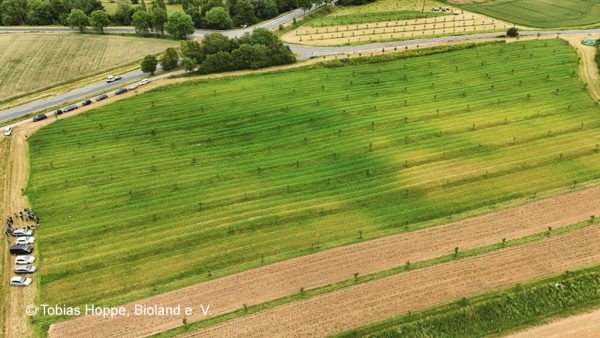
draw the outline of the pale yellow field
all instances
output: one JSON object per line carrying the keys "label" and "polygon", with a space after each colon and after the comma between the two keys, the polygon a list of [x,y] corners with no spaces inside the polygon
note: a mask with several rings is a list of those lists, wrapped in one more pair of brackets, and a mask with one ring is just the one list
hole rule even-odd
{"label": "pale yellow field", "polygon": [[142,59],[145,55],[158,53],[171,46],[177,45],[176,41],[170,40],[100,35],[83,35],[75,33],[12,33],[10,34],[0,34],[0,87],[0,101],[54,86],[62,83],[92,75],[100,72],[132,63]]}
{"label": "pale yellow field", "polygon": [[318,27],[303,26],[289,32],[282,37],[286,42],[313,45],[328,46],[376,42],[390,40],[404,40],[425,37],[476,33],[490,31],[503,31],[514,25],[478,14],[465,12],[460,14],[426,18],[345,25]]}

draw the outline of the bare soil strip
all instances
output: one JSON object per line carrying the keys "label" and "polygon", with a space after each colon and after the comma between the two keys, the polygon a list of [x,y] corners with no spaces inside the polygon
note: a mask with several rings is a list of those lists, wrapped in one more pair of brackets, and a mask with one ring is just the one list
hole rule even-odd
{"label": "bare soil strip", "polygon": [[[415,262],[450,254],[456,246],[463,250],[499,243],[504,238],[511,240],[546,230],[548,226],[555,228],[579,222],[600,213],[600,187],[595,187],[505,210],[445,225],[355,244],[289,260],[176,290],[125,305],[131,313],[134,304],[170,306],[182,305],[196,307],[200,304],[211,304],[211,315],[218,315],[237,310],[246,305],[258,304],[297,293],[302,287],[306,290],[352,278],[355,272],[364,275],[404,265],[408,261]],[[94,337],[109,336],[131,337],[148,335],[180,326],[182,322],[181,316],[152,317],[121,317],[105,319],[90,316],[77,318],[51,325],[49,337],[79,336],[86,332]],[[202,313],[198,312],[188,318],[188,323],[203,319]]]}
{"label": "bare soil strip", "polygon": [[600,330],[600,309],[592,312],[566,318],[560,319],[543,326],[537,327],[508,336],[511,338],[552,338],[567,337],[590,338],[598,337]]}
{"label": "bare soil strip", "polygon": [[343,289],[305,300],[287,304],[262,312],[239,318],[180,336],[187,337],[322,337],[389,318],[402,313],[454,300],[462,296],[508,287],[518,283],[562,272],[571,268],[600,263],[600,225],[582,229],[523,245],[509,248],[404,273]]}

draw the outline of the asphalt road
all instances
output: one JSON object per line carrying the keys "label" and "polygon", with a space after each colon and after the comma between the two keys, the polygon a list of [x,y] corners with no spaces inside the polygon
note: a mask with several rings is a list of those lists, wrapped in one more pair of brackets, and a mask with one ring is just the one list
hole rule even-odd
{"label": "asphalt road", "polygon": [[[353,52],[369,51],[436,43],[444,43],[466,41],[484,38],[493,38],[499,36],[503,33],[483,33],[477,34],[450,36],[378,43],[363,45],[332,47],[322,47],[292,44],[288,44],[292,51],[296,53],[300,59],[307,59],[311,57]],[[43,99],[9,109],[0,112],[0,122],[46,109],[68,102],[89,97],[98,93],[119,87],[119,83],[108,84],[104,82],[100,82],[49,98]],[[298,9],[273,19],[248,28],[224,31],[196,30],[192,36],[199,39],[207,33],[218,32],[231,37],[238,37],[257,28],[273,29],[277,27],[316,9],[321,6],[314,6],[309,11]],[[545,31],[521,31],[521,36],[544,36],[580,34],[600,34],[600,29],[587,29],[583,30]],[[51,31],[70,31],[70,28],[62,27],[0,27],[0,32]],[[122,75],[121,83],[132,81],[140,78],[145,75],[139,69]],[[134,32],[132,27],[112,27],[105,30],[109,32]],[[169,76],[173,73],[161,76]]]}

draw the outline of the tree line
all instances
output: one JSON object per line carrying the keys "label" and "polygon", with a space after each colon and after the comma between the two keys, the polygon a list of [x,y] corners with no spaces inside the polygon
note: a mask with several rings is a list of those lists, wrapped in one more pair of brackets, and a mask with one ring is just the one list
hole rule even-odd
{"label": "tree line", "polygon": [[231,39],[219,33],[207,34],[201,42],[194,40],[187,40],[181,41],[181,50],[180,54],[173,48],[168,48],[159,60],[153,55],[146,56],[140,65],[143,72],[154,73],[159,62],[164,70],[170,70],[176,68],[181,58],[181,66],[188,71],[203,74],[246,69],[257,69],[270,66],[294,63],[296,59],[292,51],[273,33],[264,29],[255,29],[252,33],[248,33],[238,38]]}
{"label": "tree line", "polygon": [[[99,11],[95,19],[97,23],[103,22],[105,28],[109,24],[141,27],[140,31],[147,34],[150,29],[154,29],[163,32],[167,19],[167,8],[164,0],[134,0],[119,2],[114,13],[106,12],[100,0],[0,0],[0,24],[5,25],[49,25],[53,24],[70,25],[69,16],[73,10],[78,10],[76,17],[80,21],[85,20],[81,14],[85,14],[91,22],[93,12]],[[186,23],[191,20],[192,26],[196,28],[227,29],[246,26],[276,17],[281,13],[298,8],[310,8],[312,4],[324,0],[167,0],[168,4],[180,4],[184,13],[178,12],[180,21],[185,19]],[[142,11],[146,14],[137,14]]]}

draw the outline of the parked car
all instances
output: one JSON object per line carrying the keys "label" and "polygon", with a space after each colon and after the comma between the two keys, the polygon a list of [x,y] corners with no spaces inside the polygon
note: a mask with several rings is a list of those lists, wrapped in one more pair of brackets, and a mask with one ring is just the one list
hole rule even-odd
{"label": "parked car", "polygon": [[105,82],[110,83],[120,80],[122,77],[119,75],[110,75],[112,76],[107,77],[107,81]]}
{"label": "parked car", "polygon": [[72,105],[67,106],[62,109],[64,113],[72,111],[77,109],[78,107],[78,106],[74,104]]}
{"label": "parked car", "polygon": [[15,265],[14,270],[15,273],[17,274],[21,274],[34,273],[37,269],[37,267],[33,265],[29,264],[25,265]]}
{"label": "parked car", "polygon": [[19,244],[11,246],[10,251],[11,254],[16,255],[30,255],[33,251],[33,247],[32,247],[29,245],[17,245]]}
{"label": "parked car", "polygon": [[29,236],[25,236],[23,237],[17,237],[15,243],[15,244],[20,245],[27,245],[35,243],[35,237]]}
{"label": "parked car", "polygon": [[108,98],[108,95],[104,94],[103,94],[101,95],[100,95],[95,98],[96,102],[98,102],[104,100]]}
{"label": "parked car", "polygon": [[83,101],[81,105],[84,106],[86,106],[92,104],[92,100],[88,99],[87,99]]}
{"label": "parked car", "polygon": [[38,115],[34,117],[33,118],[33,122],[36,122],[41,121],[47,118],[48,117],[44,114],[39,114],[41,115]]}
{"label": "parked car", "polygon": [[139,84],[141,86],[145,85],[151,82],[150,81],[149,79],[148,79],[144,79],[140,81]]}
{"label": "parked car", "polygon": [[63,110],[61,109],[57,109],[54,113],[55,115],[59,115],[63,114]]}
{"label": "parked car", "polygon": [[126,88],[129,90],[134,90],[138,88],[139,84],[135,83]]}
{"label": "parked car", "polygon": [[22,228],[18,228],[13,230],[13,235],[16,237],[32,236],[34,232],[34,230],[32,229]]}
{"label": "parked car", "polygon": [[27,277],[22,277],[14,276],[16,277],[12,277],[10,281],[10,285],[15,286],[27,286],[31,284],[32,283],[32,279]]}
{"label": "parked car", "polygon": [[36,259],[34,258],[36,257],[28,255],[24,255],[22,256],[16,256],[15,260],[15,264],[20,265],[25,265],[34,263]]}
{"label": "parked car", "polygon": [[13,129],[12,127],[5,127],[3,131],[4,136],[5,136],[9,137],[8,136],[12,135]]}
{"label": "parked car", "polygon": [[118,95],[123,94],[129,91],[128,90],[127,88],[121,88],[115,91],[115,95]]}

